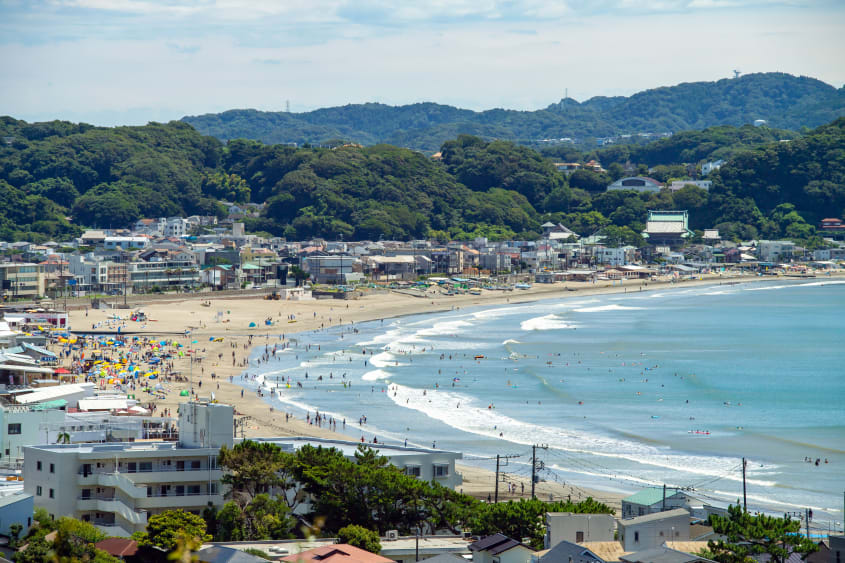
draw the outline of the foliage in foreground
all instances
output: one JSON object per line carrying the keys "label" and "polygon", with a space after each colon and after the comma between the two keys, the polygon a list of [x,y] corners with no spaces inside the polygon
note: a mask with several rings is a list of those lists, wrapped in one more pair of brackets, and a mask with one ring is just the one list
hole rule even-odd
{"label": "foliage in foreground", "polygon": [[791,553],[798,553],[803,557],[818,550],[818,545],[808,538],[800,534],[801,521],[758,514],[752,515],[745,511],[738,505],[728,507],[728,517],[713,515],[709,519],[715,533],[725,535],[727,540],[708,541],[708,550],[714,559],[720,563],[746,563],[753,556],[768,554],[773,563],[784,563]]}

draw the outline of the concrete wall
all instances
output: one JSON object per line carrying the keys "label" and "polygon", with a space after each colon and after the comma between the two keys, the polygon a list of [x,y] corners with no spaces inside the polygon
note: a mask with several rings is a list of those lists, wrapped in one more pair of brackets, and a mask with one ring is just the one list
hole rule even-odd
{"label": "concrete wall", "polygon": [[0,498],[0,535],[4,535],[8,536],[10,533],[10,526],[14,524],[20,524],[23,528],[19,536],[22,537],[27,533],[32,524],[32,520],[34,509],[34,505],[33,496],[22,492],[5,497]]}
{"label": "concrete wall", "polygon": [[562,541],[567,541],[572,543],[590,541],[613,541],[616,528],[616,522],[613,515],[606,514],[546,513],[546,520],[547,530],[543,546],[547,549],[552,548]]}
{"label": "concrete wall", "polygon": [[633,552],[660,547],[667,541],[688,541],[690,524],[688,512],[682,514],[641,522],[637,519],[619,521],[619,540],[626,552]]}

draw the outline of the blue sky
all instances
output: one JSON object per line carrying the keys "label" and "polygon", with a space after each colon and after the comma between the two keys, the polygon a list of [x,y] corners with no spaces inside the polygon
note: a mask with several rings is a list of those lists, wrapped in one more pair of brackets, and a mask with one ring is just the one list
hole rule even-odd
{"label": "blue sky", "polygon": [[345,0],[0,0],[0,114],[28,120],[65,119],[105,125],[137,124],[235,108],[282,110],[289,99],[292,111],[371,101],[393,104],[433,101],[479,110],[491,108],[536,109],[560,100],[568,88],[570,97],[581,100],[597,95],[627,95],[651,87],[730,77],[734,68],[747,72],[779,71],[815,77],[841,88],[845,79],[845,2],[837,0],[435,0],[427,1]]}

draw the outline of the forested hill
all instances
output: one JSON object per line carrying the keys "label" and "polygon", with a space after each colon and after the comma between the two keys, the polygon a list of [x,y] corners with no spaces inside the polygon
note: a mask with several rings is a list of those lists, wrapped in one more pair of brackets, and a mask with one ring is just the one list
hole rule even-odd
{"label": "forested hill", "polygon": [[722,125],[740,126],[761,118],[767,120],[772,127],[795,130],[823,125],[845,114],[845,88],[838,89],[816,79],[780,73],[760,73],[712,82],[687,83],[648,90],[628,97],[596,97],[581,103],[569,98],[537,111],[519,111],[499,109],[478,112],[432,103],[393,106],[371,103],[321,109],[303,113],[270,112],[242,109],[182,118],[203,133],[225,141],[236,138],[254,139],[271,144],[281,143],[316,144],[338,139],[369,145],[383,143],[434,152],[447,140],[466,134],[530,144],[541,139],[570,137],[580,139],[646,132],[680,131]]}
{"label": "forested hill", "polygon": [[[297,148],[236,139],[225,145],[181,122],[133,127],[104,128],[65,122],[28,123],[0,116],[0,240],[65,240],[80,233],[83,227],[129,227],[140,217],[198,214],[227,215],[219,200],[264,203],[260,216],[246,219],[247,229],[302,240],[315,236],[348,240],[430,238],[466,240],[483,235],[495,240],[537,238],[544,221],[561,222],[581,235],[603,231],[607,244],[643,244],[641,235],[648,209],[688,209],[692,229],[719,228],[724,237],[739,239],[790,237],[812,247],[821,243],[814,230],[820,218],[845,216],[845,117],[787,142],[765,142],[772,134],[744,128],[718,128],[701,133],[692,144],[710,144],[714,151],[730,148],[734,156],[712,178],[710,192],[689,185],[679,191],[641,194],[629,191],[605,191],[607,185],[624,173],[618,161],[608,165],[608,175],[579,170],[567,178],[554,167],[553,160],[523,145],[463,135],[442,144],[440,161],[415,151],[382,144],[367,147]],[[690,141],[682,137],[678,145],[655,143],[628,157],[634,166],[662,181],[687,179],[687,167],[674,163]],[[666,164],[648,167],[662,153]]]}

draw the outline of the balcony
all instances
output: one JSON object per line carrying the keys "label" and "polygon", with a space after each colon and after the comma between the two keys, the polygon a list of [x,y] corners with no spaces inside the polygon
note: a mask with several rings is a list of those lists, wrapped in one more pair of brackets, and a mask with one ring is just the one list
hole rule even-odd
{"label": "balcony", "polygon": [[172,492],[167,495],[152,496],[136,499],[135,501],[138,507],[147,509],[200,507],[204,507],[210,504],[218,506],[223,504],[223,494],[209,494],[205,492],[195,493],[186,493],[179,495]]}

